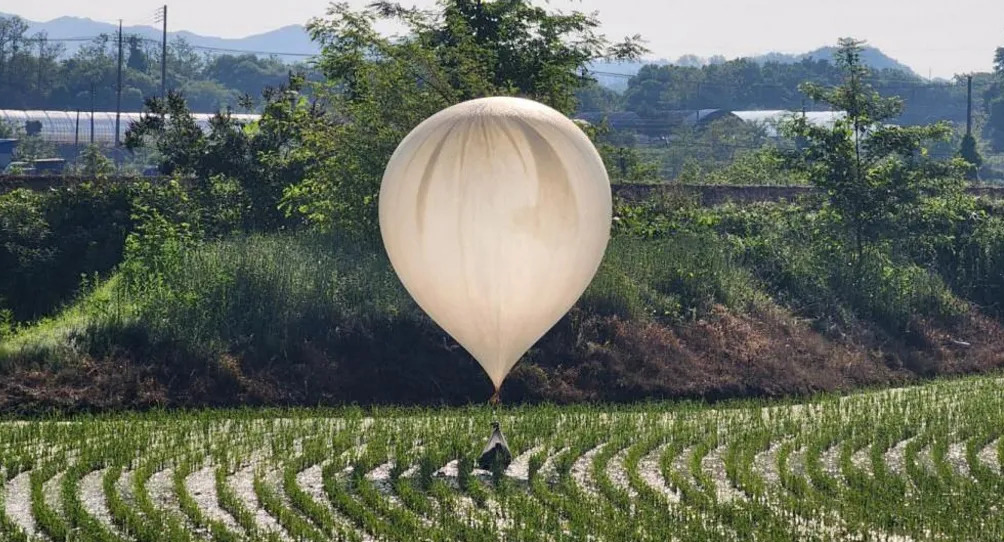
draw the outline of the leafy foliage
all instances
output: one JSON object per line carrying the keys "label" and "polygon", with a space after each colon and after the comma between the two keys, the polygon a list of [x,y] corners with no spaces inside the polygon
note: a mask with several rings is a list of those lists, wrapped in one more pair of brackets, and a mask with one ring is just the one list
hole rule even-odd
{"label": "leafy foliage", "polygon": [[261,120],[253,123],[247,123],[234,117],[229,111],[219,113],[211,120],[208,134],[198,127],[182,94],[171,92],[166,100],[154,98],[147,102],[147,112],[139,122],[131,126],[126,136],[126,146],[134,151],[152,143],[161,158],[161,173],[195,178],[196,190],[213,201],[213,192],[224,188],[224,184],[229,183],[228,191],[242,222],[241,226],[248,230],[278,229],[290,223],[278,208],[284,188],[303,178],[312,156],[303,151],[303,126],[312,126],[319,130],[326,122],[323,112],[323,105],[302,95],[304,80],[298,76],[291,76],[287,84],[263,93],[264,109]]}
{"label": "leafy foliage", "polygon": [[989,109],[989,117],[987,125],[990,135],[991,144],[996,151],[1000,152],[1004,151],[1004,97],[994,99],[990,104]]}
{"label": "leafy foliage", "polygon": [[5,139],[12,138],[16,136],[18,132],[17,127],[10,123],[5,120],[7,119],[0,119],[0,139]]}
{"label": "leafy foliage", "polygon": [[976,138],[971,134],[966,134],[963,138],[959,153],[959,157],[965,161],[968,165],[966,169],[966,178],[969,180],[978,180],[978,175],[979,169],[983,164],[984,160],[979,151]]}
{"label": "leafy foliage", "polygon": [[[372,234],[376,227],[376,199],[383,170],[397,144],[421,121],[444,108],[464,100],[493,95],[518,95],[536,99],[567,113],[575,107],[575,92],[589,81],[584,72],[587,62],[602,56],[627,57],[642,50],[636,37],[611,46],[596,32],[599,22],[595,17],[576,12],[568,14],[555,13],[524,0],[485,2],[474,0],[445,0],[433,11],[421,11],[382,1],[358,12],[343,3],[331,6],[328,19],[313,21],[309,27],[314,38],[324,46],[318,67],[328,80],[322,91],[335,121],[304,126],[304,153],[317,159],[317,163],[307,171],[306,179],[285,191],[284,210],[305,217],[313,223]],[[404,35],[388,39],[374,28],[383,23],[397,23],[405,28]]]}
{"label": "leafy foliage", "polygon": [[105,155],[101,147],[95,144],[86,146],[79,159],[78,174],[97,179],[103,178],[115,171],[115,163]]}
{"label": "leafy foliage", "polygon": [[94,272],[107,272],[121,261],[123,240],[131,227],[128,189],[104,187],[87,184],[74,188],[45,193],[17,190],[0,196],[0,266],[4,271],[0,277],[0,306],[11,311],[17,321],[28,321],[42,316],[57,308],[80,287],[81,275],[89,275]]}
{"label": "leafy foliage", "polygon": [[810,182],[825,190],[828,196],[828,209],[849,234],[855,261],[860,263],[870,245],[905,233],[912,210],[924,204],[927,199],[961,189],[966,163],[957,160],[941,161],[930,158],[925,145],[933,141],[946,139],[952,132],[947,124],[908,127],[883,124],[902,112],[902,101],[897,98],[883,98],[865,81],[869,71],[860,61],[861,42],[844,38],[836,59],[844,74],[842,85],[827,88],[814,83],[803,84],[803,91],[814,101],[827,104],[847,114],[832,127],[814,125],[798,116],[787,126],[789,133],[803,141],[803,148],[793,159],[797,169],[804,171]]}
{"label": "leafy foliage", "polygon": [[[69,110],[80,109],[114,110],[116,105],[118,46],[117,36],[102,35],[81,47],[72,56],[66,57],[64,46],[42,34],[29,35],[27,23],[18,17],[0,16],[0,108]],[[168,87],[185,92],[191,108],[201,112],[215,112],[230,106],[236,106],[244,94],[258,95],[262,89],[282,85],[290,71],[307,71],[306,65],[291,66],[276,58],[263,58],[248,54],[235,55],[223,54],[207,58],[182,38],[177,38],[168,44]],[[140,111],[145,100],[160,94],[161,76],[160,46],[138,36],[126,35],[122,98],[122,105],[125,110]]]}
{"label": "leafy foliage", "polygon": [[[20,138],[14,154],[14,161],[29,161],[39,159],[50,158],[56,155],[56,148],[54,144],[37,135],[27,135]],[[19,135],[20,132],[15,134]]]}
{"label": "leafy foliage", "polygon": [[[622,98],[623,108],[662,126],[670,125],[674,111],[713,108],[729,110],[779,110],[798,111],[819,107],[805,101],[799,86],[808,81],[821,85],[838,85],[843,79],[843,72],[838,63],[811,57],[794,63],[758,62],[746,57],[698,67],[680,65],[643,65],[635,77],[631,78]],[[881,94],[903,94],[909,88],[909,102],[895,117],[896,122],[908,125],[929,123],[934,119],[965,123],[966,84],[960,78],[950,82],[931,83],[914,74],[892,69],[884,69],[869,74],[866,79]],[[993,82],[989,74],[977,74],[973,81],[976,92],[988,89]]]}

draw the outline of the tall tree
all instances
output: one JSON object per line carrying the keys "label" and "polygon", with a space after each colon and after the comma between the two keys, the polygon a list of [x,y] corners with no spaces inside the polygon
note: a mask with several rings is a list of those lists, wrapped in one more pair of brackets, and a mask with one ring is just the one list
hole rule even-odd
{"label": "tall tree", "polygon": [[161,159],[160,169],[163,174],[188,176],[196,179],[198,191],[203,194],[211,193],[222,184],[233,183],[247,199],[247,208],[240,209],[245,228],[249,230],[275,229],[289,222],[279,210],[279,202],[285,188],[304,177],[307,163],[315,161],[314,156],[304,152],[303,126],[316,126],[331,121],[323,116],[323,104],[308,99],[303,93],[304,79],[298,75],[291,75],[285,85],[262,92],[263,110],[260,121],[248,122],[236,118],[227,111],[221,112],[212,119],[208,131],[203,131],[197,124],[182,94],[172,91],[167,99],[153,98],[147,101],[147,113],[126,133],[126,147],[132,150],[149,145],[155,146]]}
{"label": "tall tree", "polygon": [[974,135],[967,133],[962,140],[959,153],[959,157],[966,161],[968,165],[967,169],[966,178],[973,181],[979,180],[979,168],[983,165],[984,161],[982,156],[979,151],[978,147],[978,143]]}
{"label": "tall tree", "polygon": [[126,65],[130,69],[142,73],[146,73],[149,69],[149,64],[146,53],[143,48],[142,38],[133,34],[128,39],[128,57]]}
{"label": "tall tree", "polygon": [[[492,95],[520,95],[541,101],[569,114],[574,110],[576,91],[588,83],[587,64],[600,57],[628,58],[637,56],[643,49],[637,36],[612,45],[597,31],[600,22],[593,16],[577,12],[557,13],[526,0],[441,0],[434,11],[420,11],[382,0],[359,12],[342,3],[333,5],[326,19],[313,21],[308,28],[324,48],[318,65],[328,80],[325,88],[317,90],[328,98],[336,122],[304,127],[307,152],[318,158],[304,181],[286,191],[285,209],[323,225],[335,224],[371,233],[376,229],[376,199],[383,169],[396,146],[415,125],[439,110],[464,100]],[[377,24],[401,24],[407,32],[391,39],[376,31]]]}
{"label": "tall tree", "polygon": [[991,143],[995,151],[1004,151],[1004,47],[1000,47],[996,49],[994,64],[995,72],[999,80],[992,91],[992,95],[989,99],[989,115],[987,129],[989,132]]}
{"label": "tall tree", "polygon": [[0,81],[5,81],[9,76],[10,65],[16,60],[16,57],[23,47],[25,43],[28,30],[28,26],[26,22],[20,18],[16,17],[0,17]]}
{"label": "tall tree", "polygon": [[902,99],[881,97],[866,81],[870,70],[860,61],[863,42],[851,39],[841,39],[835,61],[843,73],[843,83],[832,88],[809,82],[801,87],[810,99],[846,113],[846,117],[830,127],[816,126],[799,116],[787,127],[792,136],[803,138],[806,147],[792,159],[815,185],[823,189],[828,196],[828,210],[845,229],[851,244],[853,259],[860,264],[869,248],[876,243],[894,238],[909,224],[907,218],[927,199],[961,187],[963,171],[969,166],[962,160],[939,161],[930,157],[928,147],[932,142],[948,139],[952,127],[944,123],[923,126],[905,127],[885,124],[903,110]]}

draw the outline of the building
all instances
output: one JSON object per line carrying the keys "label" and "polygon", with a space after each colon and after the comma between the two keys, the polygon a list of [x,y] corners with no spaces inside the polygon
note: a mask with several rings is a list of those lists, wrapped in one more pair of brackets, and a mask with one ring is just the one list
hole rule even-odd
{"label": "building", "polygon": [[[126,133],[131,123],[139,121],[143,113],[123,112],[120,117],[118,140],[116,138],[116,112],[55,111],[27,110],[0,110],[0,122],[5,122],[30,135],[38,135],[47,141],[60,145],[83,145],[94,143],[107,146],[113,145],[118,141],[124,142]],[[196,124],[205,131],[209,130],[212,114],[193,114]],[[233,117],[241,121],[252,122],[258,120],[261,115],[241,114],[234,114]]]}
{"label": "building", "polygon": [[18,140],[14,139],[0,139],[0,171],[3,171],[6,166],[12,161],[15,150],[17,146]]}
{"label": "building", "polygon": [[703,109],[699,110],[672,110],[660,112],[657,116],[643,117],[633,112],[585,112],[577,114],[575,118],[596,125],[606,122],[611,129],[618,131],[629,131],[652,137],[666,137],[679,128],[683,127],[698,128],[723,119],[737,119],[747,123],[762,126],[769,137],[778,137],[778,127],[784,120],[803,115],[811,124],[828,127],[832,127],[836,121],[846,116],[845,112],[821,111],[796,112],[781,110],[743,111],[734,111],[722,109]]}
{"label": "building", "polygon": [[818,111],[796,112],[781,110],[764,110],[762,111],[730,111],[730,115],[747,123],[756,124],[764,128],[766,133],[770,137],[778,137],[778,128],[782,122],[798,117],[804,117],[809,124],[821,127],[832,128],[838,120],[846,118],[846,113],[842,111]]}

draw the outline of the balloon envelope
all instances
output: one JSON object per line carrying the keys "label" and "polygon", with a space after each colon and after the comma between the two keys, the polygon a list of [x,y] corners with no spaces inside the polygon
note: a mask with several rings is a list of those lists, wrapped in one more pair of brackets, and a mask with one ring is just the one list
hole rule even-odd
{"label": "balloon envelope", "polygon": [[571,120],[551,108],[530,100],[498,97],[473,100],[450,107],[425,120],[402,141],[387,166],[380,191],[379,220],[384,244],[392,265],[404,285],[422,309],[476,358],[498,389],[518,359],[572,307],[595,275],[608,242],[611,219],[611,189],[603,162],[591,142]]}

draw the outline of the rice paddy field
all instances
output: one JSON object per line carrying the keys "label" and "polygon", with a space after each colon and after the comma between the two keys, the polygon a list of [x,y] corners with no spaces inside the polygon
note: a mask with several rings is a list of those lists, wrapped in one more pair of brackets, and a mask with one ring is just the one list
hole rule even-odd
{"label": "rice paddy field", "polygon": [[372,410],[350,409],[217,411],[3,422],[0,426],[1,481],[0,541],[173,541],[484,540],[542,541],[875,540],[1004,540],[1004,478],[1003,474],[1004,384],[999,378],[982,377],[841,397],[824,397],[801,404],[748,402],[714,405],[672,403],[614,407],[520,407],[497,412],[516,458],[507,469],[490,472],[473,468],[494,414],[487,408],[428,410]]}

